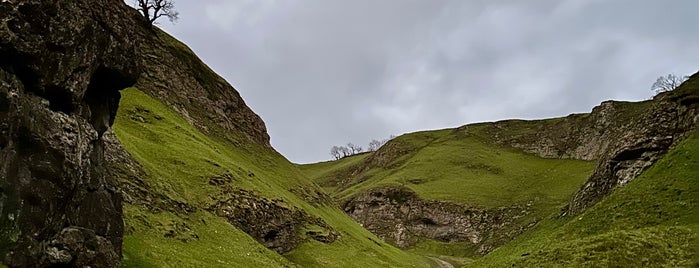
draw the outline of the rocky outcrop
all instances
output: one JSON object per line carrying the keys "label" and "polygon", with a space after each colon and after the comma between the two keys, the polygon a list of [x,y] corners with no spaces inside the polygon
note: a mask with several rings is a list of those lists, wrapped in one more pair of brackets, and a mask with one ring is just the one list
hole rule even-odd
{"label": "rocky outcrop", "polygon": [[[262,197],[250,191],[228,187],[224,183],[224,190],[226,198],[216,198],[216,203],[207,209],[213,213],[228,220],[233,225],[244,231],[266,247],[276,251],[281,254],[289,252],[309,238],[325,243],[333,243],[338,236],[333,229],[320,218],[310,216],[304,211],[289,205],[280,199],[270,200]],[[213,185],[217,185],[221,178],[215,178],[209,182]]]}
{"label": "rocky outcrop", "polygon": [[261,118],[248,107],[238,92],[227,82],[213,71],[204,63],[185,45],[157,28],[152,31],[140,32],[139,59],[144,67],[144,72],[135,86],[140,90],[161,101],[177,112],[191,124],[209,135],[225,139],[234,145],[241,146],[251,141],[256,144],[272,149],[265,125]]}
{"label": "rocky outcrop", "polygon": [[484,254],[488,252],[504,241],[508,241],[525,230],[525,227],[514,227],[515,221],[529,213],[527,207],[508,207],[489,209],[483,209],[463,206],[446,202],[421,200],[414,192],[406,188],[380,187],[354,196],[343,204],[344,211],[371,232],[388,242],[402,248],[408,248],[415,245],[420,239],[424,238],[453,243],[464,243],[475,246],[477,253]]}
{"label": "rocky outcrop", "polygon": [[120,0],[82,1],[50,0],[0,1],[0,251],[6,264],[12,267],[69,266],[118,267],[121,250],[123,226],[120,195],[116,183],[106,175],[102,135],[113,122],[120,96],[118,91],[135,83],[141,70],[135,59],[136,46],[133,40],[137,15]]}
{"label": "rocky outcrop", "polygon": [[574,215],[580,213],[605,197],[617,187],[634,179],[664,155],[690,131],[696,128],[698,111],[699,89],[699,75],[695,74],[679,88],[673,91],[660,94],[652,100],[640,102],[629,102],[607,101],[596,107],[588,114],[576,114],[561,118],[529,121],[521,120],[509,120],[463,126],[457,129],[463,135],[479,135],[482,139],[502,146],[520,149],[525,152],[548,158],[567,158],[599,161],[598,165],[589,179],[574,196],[570,204],[563,209],[562,215]]}
{"label": "rocky outcrop", "polygon": [[642,172],[662,157],[691,131],[697,128],[699,116],[699,74],[695,74],[679,88],[674,91],[661,94],[655,97],[651,105],[645,110],[631,116],[626,123],[619,127],[623,132],[608,141],[609,145],[602,155],[598,165],[592,175],[573,197],[569,205],[563,209],[562,215],[575,215],[580,213],[595,204],[608,195],[616,188],[625,184],[639,176]]}
{"label": "rocky outcrop", "polygon": [[598,160],[610,148],[611,142],[628,131],[632,130],[633,126],[628,125],[629,120],[652,105],[652,101],[636,102],[606,101],[594,108],[590,114],[573,114],[566,117],[541,120],[507,120],[490,123],[482,123],[458,127],[457,131],[464,135],[476,135],[489,142],[505,147],[510,147],[520,149],[524,152],[546,158],[553,158],[591,160]]}

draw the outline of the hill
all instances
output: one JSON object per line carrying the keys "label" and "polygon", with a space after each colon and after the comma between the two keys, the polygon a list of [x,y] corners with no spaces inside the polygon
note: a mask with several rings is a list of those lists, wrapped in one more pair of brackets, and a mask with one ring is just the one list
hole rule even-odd
{"label": "hill", "polygon": [[432,265],[433,261],[412,253],[402,251],[383,242],[344,214],[320,188],[309,180],[291,163],[271,148],[264,124],[246,105],[235,90],[197,58],[186,46],[165,33],[156,29],[157,44],[143,47],[144,54],[158,56],[143,63],[147,68],[146,75],[139,79],[133,88],[122,91],[122,98],[113,129],[115,136],[106,133],[108,161],[111,173],[119,182],[124,192],[125,235],[124,240],[124,265],[130,267],[173,266],[262,266],[349,267],[374,266],[423,267]]}
{"label": "hill", "polygon": [[588,114],[575,114],[560,118],[540,120],[514,120],[466,125],[458,128],[405,134],[390,141],[377,151],[316,164],[300,165],[301,169],[340,201],[345,211],[375,234],[397,246],[428,254],[478,257],[509,241],[553,215],[574,216],[581,213],[639,175],[696,128],[698,76],[694,75],[679,89],[656,96],[653,100],[634,102],[606,101]]}
{"label": "hill", "polygon": [[0,1],[0,174],[0,254],[3,264],[12,267],[297,267],[446,267],[450,265],[493,266],[690,266],[697,266],[697,123],[699,119],[699,73],[676,89],[643,102],[604,102],[589,113],[544,120],[514,120],[466,125],[458,128],[405,134],[390,141],[378,150],[330,162],[295,166],[271,147],[264,122],[248,106],[232,86],[206,66],[188,47],[156,27],[147,26],[142,16],[120,0],[89,2],[61,0],[31,0],[23,1]]}
{"label": "hill", "polygon": [[697,252],[699,245],[699,206],[697,202],[699,198],[699,134],[695,131],[689,138],[678,145],[665,157],[659,161],[635,180],[576,217],[559,217],[555,215],[543,221],[534,229],[472,264],[472,267],[502,267],[506,266],[525,267],[615,267],[619,266],[628,267],[696,267],[699,263]]}
{"label": "hill", "polygon": [[339,267],[376,266],[421,267],[436,265],[434,261],[390,246],[367,231],[340,210],[319,187],[303,176],[296,167],[271,148],[264,123],[245,103],[236,90],[199,60],[186,46],[155,27],[147,26],[142,16],[120,0],[91,2],[37,1],[1,1],[0,6],[0,135],[0,251],[3,263],[11,267],[118,267],[123,256],[123,265],[130,267],[193,267],[270,266]]}

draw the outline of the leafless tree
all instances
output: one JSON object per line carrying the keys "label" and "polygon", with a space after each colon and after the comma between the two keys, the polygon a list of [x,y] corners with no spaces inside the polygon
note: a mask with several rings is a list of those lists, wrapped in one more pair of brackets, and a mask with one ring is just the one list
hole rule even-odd
{"label": "leafless tree", "polygon": [[374,139],[369,143],[368,148],[368,150],[371,151],[377,151],[383,144],[382,142],[375,139]]}
{"label": "leafless tree", "polygon": [[350,151],[352,155],[357,154],[362,152],[363,150],[361,146],[355,145],[353,143],[349,143],[348,142],[347,147]]}
{"label": "leafless tree", "polygon": [[660,76],[652,86],[651,89],[657,93],[660,93],[674,90],[678,87],[685,81],[690,77],[688,76],[681,77],[673,74],[669,74],[666,76]]}
{"label": "leafless tree", "polygon": [[342,158],[347,157],[352,155],[350,149],[344,146],[339,146],[339,150],[342,156]]}
{"label": "leafless tree", "polygon": [[148,22],[150,26],[151,25],[155,24],[158,19],[164,16],[168,18],[171,22],[175,22],[178,18],[179,14],[178,12],[174,10],[174,1],[170,0],[136,0],[137,10],[141,12]]}
{"label": "leafless tree", "polygon": [[332,157],[336,160],[340,159],[341,157],[340,147],[338,146],[333,146],[331,149],[330,153]]}

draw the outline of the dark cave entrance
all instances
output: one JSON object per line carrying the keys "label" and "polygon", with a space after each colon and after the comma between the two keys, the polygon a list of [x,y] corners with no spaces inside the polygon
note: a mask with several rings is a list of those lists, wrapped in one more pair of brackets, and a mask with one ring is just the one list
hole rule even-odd
{"label": "dark cave entrance", "polygon": [[86,92],[84,96],[83,101],[90,110],[84,115],[93,126],[98,133],[100,137],[114,121],[121,96],[119,91],[135,84],[134,80],[122,74],[120,71],[103,67],[99,67],[92,75],[91,79]]}

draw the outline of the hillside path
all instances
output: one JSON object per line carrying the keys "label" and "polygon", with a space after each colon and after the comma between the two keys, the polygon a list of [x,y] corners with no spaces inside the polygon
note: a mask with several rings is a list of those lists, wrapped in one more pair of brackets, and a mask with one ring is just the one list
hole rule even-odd
{"label": "hillside path", "polygon": [[441,259],[434,257],[427,257],[433,260],[438,264],[440,268],[454,268],[454,266],[450,263]]}

